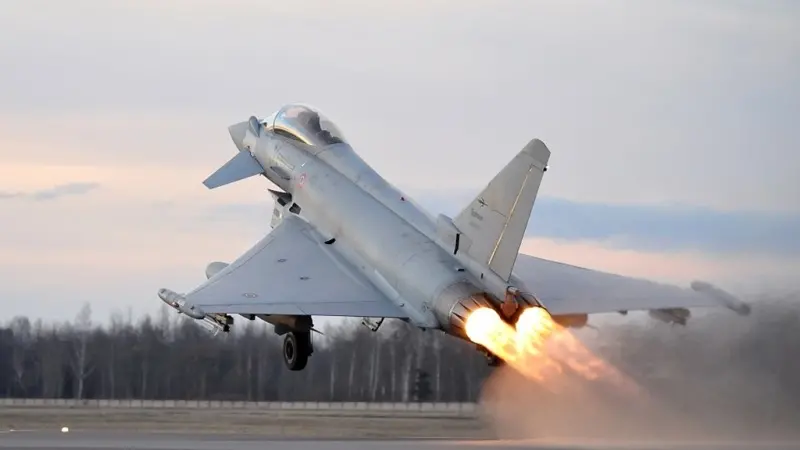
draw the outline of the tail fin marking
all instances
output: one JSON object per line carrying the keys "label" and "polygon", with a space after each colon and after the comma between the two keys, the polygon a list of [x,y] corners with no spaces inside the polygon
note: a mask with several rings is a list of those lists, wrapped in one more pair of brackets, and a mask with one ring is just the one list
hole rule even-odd
{"label": "tail fin marking", "polygon": [[467,251],[472,258],[488,267],[503,279],[508,280],[514,265],[532,210],[551,152],[541,140],[533,139],[494,177],[480,194],[452,222],[463,233],[470,243]]}

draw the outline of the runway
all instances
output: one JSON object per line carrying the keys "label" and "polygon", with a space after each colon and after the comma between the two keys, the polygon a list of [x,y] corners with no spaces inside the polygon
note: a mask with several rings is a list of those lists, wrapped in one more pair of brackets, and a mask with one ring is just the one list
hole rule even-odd
{"label": "runway", "polygon": [[493,449],[515,450],[530,449],[601,449],[605,450],[624,449],[683,449],[712,450],[756,448],[767,450],[790,449],[800,448],[799,443],[780,443],[752,442],[727,444],[713,443],[654,444],[650,443],[549,443],[529,441],[463,440],[334,440],[276,439],[252,435],[225,435],[148,433],[144,432],[101,432],[91,431],[66,433],[34,431],[13,431],[0,433],[0,449],[30,449],[45,450],[68,449],[119,450],[319,450],[376,450]]}

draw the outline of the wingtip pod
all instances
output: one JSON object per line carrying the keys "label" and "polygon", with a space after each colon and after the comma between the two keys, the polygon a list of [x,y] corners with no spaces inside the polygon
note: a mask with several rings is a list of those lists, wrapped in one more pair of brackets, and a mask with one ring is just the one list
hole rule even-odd
{"label": "wingtip pod", "polygon": [[750,305],[728,293],[707,282],[701,281],[692,281],[691,286],[692,290],[712,297],[722,303],[726,307],[732,310],[742,316],[747,316],[751,313],[751,309]]}
{"label": "wingtip pod", "polygon": [[215,336],[221,331],[225,331],[225,327],[217,322],[212,318],[207,316],[203,310],[195,305],[190,304],[184,296],[166,288],[163,288],[158,291],[158,296],[165,303],[180,313],[183,313],[196,320],[193,322],[199,325],[208,332]]}
{"label": "wingtip pod", "polygon": [[166,288],[163,288],[158,291],[158,295],[161,300],[168,305],[180,312],[186,314],[186,315],[195,319],[202,319],[205,317],[205,313],[200,308],[188,303],[184,296]]}

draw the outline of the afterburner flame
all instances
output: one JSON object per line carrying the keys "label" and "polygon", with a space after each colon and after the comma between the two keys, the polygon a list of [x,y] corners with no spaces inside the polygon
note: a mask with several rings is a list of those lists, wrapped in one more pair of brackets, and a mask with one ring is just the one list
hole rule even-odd
{"label": "afterburner flame", "polygon": [[499,316],[496,311],[488,308],[479,308],[471,314],[467,319],[465,330],[469,339],[478,344],[482,345],[507,362],[514,361],[517,359],[516,345],[516,334],[513,328],[502,320]]}
{"label": "afterburner flame", "polygon": [[505,325],[494,310],[487,308],[479,308],[470,315],[467,320],[465,330],[469,339],[476,343],[483,345],[492,340],[490,336],[503,330],[503,325]]}
{"label": "afterburner flame", "polygon": [[474,342],[485,347],[527,377],[540,382],[550,382],[556,376],[568,370],[589,380],[603,379],[622,387],[626,384],[621,375],[594,355],[579,342],[568,330],[556,323],[545,309],[534,307],[524,310],[517,321],[515,329],[501,319],[496,311],[488,308],[478,309],[467,318],[466,327],[467,336]]}

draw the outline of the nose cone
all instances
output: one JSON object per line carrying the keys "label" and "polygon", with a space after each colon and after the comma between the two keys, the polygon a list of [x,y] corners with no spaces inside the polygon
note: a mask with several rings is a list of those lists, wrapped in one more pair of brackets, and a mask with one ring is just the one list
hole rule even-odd
{"label": "nose cone", "polygon": [[248,132],[249,126],[248,122],[241,122],[236,124],[229,126],[228,130],[231,137],[234,143],[239,150],[240,151],[245,151],[246,149],[244,142]]}

